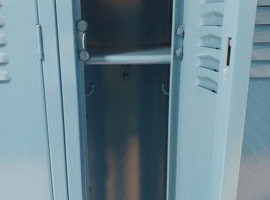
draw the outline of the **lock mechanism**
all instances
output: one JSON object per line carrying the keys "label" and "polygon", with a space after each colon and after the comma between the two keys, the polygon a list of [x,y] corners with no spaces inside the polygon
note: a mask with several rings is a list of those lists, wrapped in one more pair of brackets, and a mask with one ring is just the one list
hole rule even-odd
{"label": "lock mechanism", "polygon": [[86,20],[81,19],[77,21],[78,40],[79,54],[79,56],[80,60],[85,61],[89,60],[90,56],[87,50],[87,43],[86,36],[86,32],[88,28],[88,24]]}

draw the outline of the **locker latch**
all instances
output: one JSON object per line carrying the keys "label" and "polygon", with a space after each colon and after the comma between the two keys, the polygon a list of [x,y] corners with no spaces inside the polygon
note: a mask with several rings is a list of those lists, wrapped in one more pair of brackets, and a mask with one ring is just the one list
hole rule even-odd
{"label": "locker latch", "polygon": [[79,56],[80,60],[85,61],[86,61],[90,58],[89,54],[87,50],[87,43],[86,36],[86,32],[88,28],[88,24],[87,21],[81,19],[77,21],[78,40],[79,54]]}

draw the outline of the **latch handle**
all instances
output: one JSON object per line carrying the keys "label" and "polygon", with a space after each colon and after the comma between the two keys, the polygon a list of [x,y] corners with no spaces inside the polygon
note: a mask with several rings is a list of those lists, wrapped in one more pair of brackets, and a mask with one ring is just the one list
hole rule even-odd
{"label": "latch handle", "polygon": [[85,61],[87,61],[90,57],[90,56],[87,50],[87,44],[86,33],[88,26],[88,25],[87,21],[86,21],[82,19],[77,22],[77,26],[79,41],[78,40],[79,44],[79,54],[80,60]]}

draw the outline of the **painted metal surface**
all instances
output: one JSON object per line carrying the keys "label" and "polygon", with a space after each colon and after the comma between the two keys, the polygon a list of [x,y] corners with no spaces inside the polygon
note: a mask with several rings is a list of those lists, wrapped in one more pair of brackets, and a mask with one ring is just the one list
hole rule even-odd
{"label": "painted metal surface", "polygon": [[86,97],[87,109],[88,143],[90,195],[90,199],[95,200],[106,200],[115,199],[119,200],[134,199],[149,200],[147,199],[165,200],[166,196],[167,153],[168,121],[168,96],[162,92],[162,83],[168,87],[169,77],[169,65],[131,65],[125,66],[119,65],[106,65],[102,66],[86,66],[85,73],[85,85],[86,91],[92,91],[92,84],[96,85],[94,91]]}
{"label": "painted metal surface", "polygon": [[[270,23],[262,24],[257,24],[258,20],[256,22],[254,37],[254,46],[251,74],[251,79],[249,85],[247,109],[245,123],[244,135],[241,160],[241,165],[239,177],[238,193],[237,200],[265,200],[270,199],[270,133],[269,135],[270,127],[270,116],[268,111],[270,106],[270,94],[269,90],[270,86],[269,74],[270,66],[270,60],[265,55],[270,54],[268,50],[270,46]],[[265,8],[265,11],[270,8],[270,1],[258,1],[257,16],[262,14],[261,8]],[[263,16],[267,18],[268,17],[265,15],[258,17],[264,22]]]}
{"label": "painted metal surface", "polygon": [[60,59],[58,49],[58,40],[57,25],[55,0],[38,0],[39,20],[39,24],[41,25],[44,57],[42,62],[43,68],[44,89],[45,93],[46,105],[46,110],[48,129],[50,158],[51,166],[52,182],[53,196],[55,200],[64,200],[68,199],[68,195],[66,167],[65,137],[64,126],[64,118],[63,113],[61,80],[60,63]]}
{"label": "painted metal surface", "polygon": [[183,20],[184,0],[173,0],[172,11],[172,30],[171,35],[172,33],[171,50],[170,87],[169,94],[170,94],[169,99],[169,118],[168,123],[169,121],[168,132],[168,144],[167,167],[167,193],[166,200],[172,200],[176,199],[176,190],[178,189],[177,172],[177,157],[179,148],[178,147],[177,140],[179,136],[179,105],[180,107],[179,100],[180,87],[181,67],[181,59],[175,58],[175,51],[183,46],[184,35],[177,34],[177,29],[183,25]]}
{"label": "painted metal surface", "polygon": [[257,13],[255,30],[254,37],[254,42],[252,58],[252,65],[251,72],[250,74],[251,78],[269,78],[270,76],[270,25],[270,21],[266,21],[269,17],[270,9],[270,3],[266,1],[262,3],[258,2]]}
{"label": "painted metal surface", "polygon": [[[224,1],[216,0],[209,0],[202,3],[197,1],[186,1],[184,9],[185,38],[184,43],[184,55],[182,64],[180,88],[180,130],[178,140],[178,164],[176,199],[209,199],[207,200],[235,199],[237,190],[238,174],[240,163],[241,146],[247,94],[250,60],[252,47],[253,28],[255,19],[256,2],[243,0],[235,1],[228,0]],[[227,43],[231,37],[231,44]],[[230,57],[229,54],[229,46],[231,50]]]}
{"label": "painted metal surface", "polygon": [[35,25],[37,24],[37,9],[35,0],[15,1],[17,0],[3,0],[0,8],[1,18],[0,33],[6,36],[6,44],[0,46],[0,51],[8,55],[9,62],[1,62],[0,69],[5,70],[10,74],[11,80],[5,83],[0,83],[0,168],[0,199],[7,200],[27,199],[28,200],[48,200],[52,199],[52,190],[49,151],[48,150],[48,137],[44,96],[44,91],[42,67],[37,52],[37,45]]}
{"label": "painted metal surface", "polygon": [[212,154],[214,141],[214,128],[216,111],[217,97],[220,93],[217,89],[219,70],[213,70],[220,67],[220,49],[222,33],[222,20],[224,12],[224,1],[207,2],[202,3],[195,0],[194,1],[184,1],[184,22],[185,27],[184,50],[184,55],[181,68],[180,95],[179,105],[180,109],[179,114],[178,151],[177,160],[176,199],[187,199],[191,200],[200,199],[211,199],[211,180]]}
{"label": "painted metal surface", "polygon": [[57,16],[56,15],[57,22],[59,49],[60,65],[61,81],[62,87],[63,109],[65,136],[66,162],[67,172],[68,196],[69,200],[81,200],[86,198],[88,188],[84,188],[87,186],[85,179],[87,176],[85,175],[86,171],[84,170],[85,156],[81,155],[87,155],[86,151],[83,149],[86,145],[84,144],[86,136],[86,127],[84,101],[85,96],[84,93],[84,81],[82,64],[79,60],[78,55],[77,41],[76,26],[76,22],[80,19],[79,8],[80,1],[64,0],[57,0],[55,5]]}
{"label": "painted metal surface", "polygon": [[[213,199],[220,199],[224,200],[231,199],[236,199],[241,155],[241,149],[244,127],[249,77],[251,61],[253,34],[254,36],[254,27],[256,11],[256,1],[250,0],[241,0],[237,1],[229,0],[225,4],[225,13],[228,13],[224,19],[223,39],[222,48],[226,50],[221,55],[221,65],[219,78],[219,86],[218,90],[223,92],[218,97],[215,130],[215,145],[213,150],[214,156],[214,164],[212,169],[213,177],[213,188],[212,193]],[[228,50],[230,46],[230,54],[229,67],[228,64]]]}
{"label": "painted metal surface", "polygon": [[270,106],[269,104],[270,100],[270,94],[269,90],[270,84],[270,79],[251,79],[249,86],[247,109],[246,115],[244,136],[243,143],[242,152],[240,173],[239,177],[238,194],[237,200],[266,200],[270,199],[270,136],[269,132],[270,128],[270,115],[268,111]]}

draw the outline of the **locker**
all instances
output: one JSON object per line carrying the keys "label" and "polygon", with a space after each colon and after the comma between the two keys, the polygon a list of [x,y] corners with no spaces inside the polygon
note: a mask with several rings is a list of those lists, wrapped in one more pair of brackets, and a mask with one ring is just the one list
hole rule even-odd
{"label": "locker", "polygon": [[[245,170],[249,167],[246,163],[245,151],[251,149],[248,141],[254,127],[261,126],[260,138],[267,138],[267,116],[263,121],[263,125],[252,125],[252,121],[260,114],[258,110],[255,117],[251,114],[257,104],[253,97],[261,94],[266,102],[268,97],[260,87],[266,88],[269,64],[268,48],[269,4],[268,0],[255,1],[251,0],[133,0],[127,1],[117,0],[43,1],[27,0],[34,20],[28,24],[35,49],[30,48],[25,51],[28,57],[21,62],[25,66],[30,61],[29,65],[39,72],[35,74],[27,73],[24,78],[30,80],[33,74],[39,83],[34,85],[39,89],[14,85],[13,91],[21,90],[39,97],[34,104],[30,100],[27,105],[34,105],[39,117],[31,119],[35,115],[29,111],[29,118],[39,129],[40,137],[28,136],[29,140],[35,140],[39,147],[27,147],[28,152],[38,151],[42,152],[43,165],[47,171],[42,177],[47,179],[45,192],[37,190],[35,194],[44,194],[45,199],[134,200],[194,200],[201,199],[210,200],[245,199],[245,192],[251,185],[243,183]],[[5,31],[4,16],[1,11],[0,20],[0,70],[1,88],[6,95],[8,84],[13,84],[20,75],[15,66],[7,68],[20,57],[9,57],[5,51],[10,43]],[[11,105],[6,102],[13,97],[9,93],[1,103],[0,124],[6,124],[12,120],[6,116]],[[16,135],[6,136],[14,131],[9,127],[1,129],[1,155],[13,148],[2,146],[2,141],[9,143]],[[27,41],[13,36],[13,46],[8,53],[14,51],[16,43],[21,44],[20,51]],[[21,199],[36,199],[26,188]],[[21,109],[14,109],[13,115],[25,116]],[[2,2],[15,7],[15,0]],[[19,97],[15,95],[16,105],[21,106],[24,102],[19,102]],[[15,9],[10,8],[10,22]],[[27,16],[22,16],[23,21],[28,23]],[[5,184],[8,177],[4,178],[0,183]],[[16,159],[9,155],[0,159],[7,158]],[[8,195],[10,189],[0,195]],[[16,199],[4,196],[3,199]],[[269,146],[266,142],[264,152]],[[25,143],[26,139],[19,142]]]}

